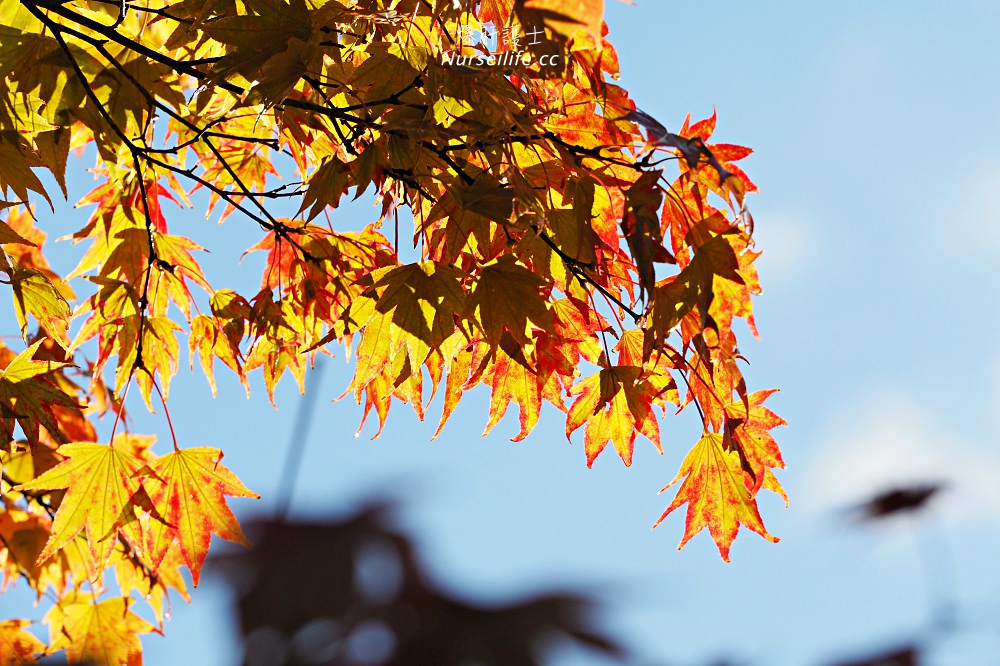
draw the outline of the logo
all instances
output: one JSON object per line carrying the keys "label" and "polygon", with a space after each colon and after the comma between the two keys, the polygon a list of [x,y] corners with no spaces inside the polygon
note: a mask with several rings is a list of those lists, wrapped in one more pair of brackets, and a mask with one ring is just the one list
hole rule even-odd
{"label": "logo", "polygon": [[[485,23],[478,27],[467,25],[461,27],[460,36],[460,46],[476,48],[480,53],[469,55],[463,55],[454,50],[442,53],[441,65],[475,67],[493,66],[506,67],[518,65],[528,66],[535,62],[532,54],[524,47],[541,45],[545,31],[534,26],[522,34],[520,26],[514,25],[498,29],[491,23]],[[546,53],[537,58],[538,64],[543,67],[559,67],[559,53]]]}

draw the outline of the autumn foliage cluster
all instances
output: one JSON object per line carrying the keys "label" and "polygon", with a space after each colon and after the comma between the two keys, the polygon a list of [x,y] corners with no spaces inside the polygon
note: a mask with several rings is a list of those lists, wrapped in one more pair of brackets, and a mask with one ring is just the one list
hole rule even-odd
{"label": "autumn foliage cluster", "polygon": [[[580,429],[588,466],[610,446],[627,466],[639,435],[660,451],[662,416],[688,408],[698,411],[705,431],[680,465],[676,493],[660,520],[687,506],[682,545],[706,527],[725,559],[741,525],[771,540],[756,506],[761,488],[784,494],[772,471],[784,465],[770,430],[784,422],[764,405],[773,391],[751,391],[742,377],[734,323],[739,317],[755,332],[750,298],[760,291],[746,195],[757,188],[736,164],[750,149],[713,141],[716,117],[680,124],[674,133],[639,109],[622,87],[600,0],[0,0],[0,276],[24,339],[0,346],[0,454],[3,463],[0,562],[5,585],[29,585],[47,606],[48,644],[23,619],[0,622],[0,664],[18,663],[63,650],[69,662],[141,663],[141,633],[161,630],[170,597],[186,597],[184,567],[196,586],[212,535],[246,543],[226,497],[254,497],[213,449],[128,432],[125,408],[139,401],[168,415],[170,380],[190,355],[215,389],[215,367],[223,366],[242,380],[259,370],[269,394],[287,372],[300,386],[314,356],[344,345],[355,359],[350,392],[381,429],[394,402],[408,403],[420,418],[438,393],[443,427],[466,392],[482,384],[491,394],[487,433],[516,405],[522,440],[536,426],[544,401],[565,413],[567,438]],[[171,231],[171,216],[198,189],[208,194],[208,215],[259,227],[266,267],[256,294],[209,283],[198,263],[199,245]],[[97,186],[78,203],[92,208],[86,225],[67,234],[87,248],[78,266],[62,276],[50,269],[34,214],[65,192],[70,152],[95,154]],[[364,228],[337,215],[342,199],[375,196],[379,211]],[[485,54],[484,30],[499,34],[494,53],[528,53],[490,66],[464,66],[454,56]],[[94,423],[110,423],[110,437],[98,438]]]}

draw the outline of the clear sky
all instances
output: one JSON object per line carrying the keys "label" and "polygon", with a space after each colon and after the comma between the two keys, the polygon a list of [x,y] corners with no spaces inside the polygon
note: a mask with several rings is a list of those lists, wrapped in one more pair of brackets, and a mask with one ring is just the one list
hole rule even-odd
{"label": "clear sky", "polygon": [[[562,416],[550,408],[526,442],[508,442],[518,429],[512,413],[483,440],[488,393],[470,394],[438,440],[432,442],[440,400],[423,423],[398,404],[381,439],[371,441],[372,423],[355,439],[360,410],[350,399],[329,404],[350,378],[343,356],[328,361],[292,509],[299,515],[342,513],[368,496],[389,492],[401,498],[401,523],[417,534],[420,555],[436,579],[449,590],[473,599],[505,599],[549,585],[583,586],[606,600],[601,622],[631,648],[640,664],[705,664],[723,659],[774,666],[823,663],[928,635],[929,601],[922,551],[931,563],[931,594],[949,594],[959,604],[957,631],[935,645],[930,664],[993,664],[1000,653],[1000,483],[1000,353],[997,349],[1000,242],[1000,87],[1000,2],[706,2],[637,0],[634,6],[608,0],[607,21],[622,60],[623,82],[641,108],[675,130],[689,111],[698,119],[719,110],[718,139],[755,148],[744,167],[762,190],[749,201],[757,226],[763,294],[755,303],[761,340],[743,340],[752,388],[781,387],[771,405],[791,424],[777,433],[789,469],[779,474],[792,500],[789,509],[774,495],[761,498],[762,517],[779,545],[742,531],[726,565],[705,533],[677,553],[683,518],[680,511],[650,532],[669,497],[657,496],[699,434],[689,415],[662,422],[664,456],[640,439],[631,469],[609,454],[587,470],[581,441],[566,442]],[[214,445],[226,451],[226,463],[264,500],[231,502],[241,518],[271,509],[299,400],[294,384],[283,381],[272,409],[258,380],[250,401],[228,371],[219,369],[219,397],[213,401],[205,378],[184,368],[171,390],[171,411],[182,445]],[[189,607],[178,599],[165,638],[145,638],[147,664],[237,664],[224,587],[208,576]],[[252,256],[238,268],[232,249],[257,241],[253,226],[233,216],[220,229],[196,212],[175,212],[170,225],[218,251],[202,260],[213,282],[252,285],[261,263]],[[858,528],[840,510],[896,482],[942,479],[951,485],[926,520]],[[65,210],[46,223],[51,238],[77,229],[86,212]],[[136,431],[167,434],[162,416],[145,416],[136,402]],[[350,227],[377,216],[367,205],[338,210]],[[2,601],[6,618],[29,597],[23,587]],[[605,664],[567,651],[562,664]],[[72,187],[81,194],[89,184],[79,176]]]}

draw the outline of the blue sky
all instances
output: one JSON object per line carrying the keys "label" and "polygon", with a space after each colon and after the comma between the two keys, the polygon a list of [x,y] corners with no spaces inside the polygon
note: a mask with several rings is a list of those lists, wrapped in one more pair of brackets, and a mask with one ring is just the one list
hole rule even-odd
{"label": "blue sky", "polygon": [[[474,599],[506,599],[553,584],[583,587],[605,598],[604,626],[631,646],[639,664],[705,664],[723,657],[750,664],[817,664],[925,635],[930,610],[919,548],[925,543],[939,582],[953,570],[956,582],[942,587],[959,602],[959,630],[932,653],[931,664],[987,664],[1000,652],[1000,578],[993,559],[1000,550],[1000,457],[996,434],[1000,419],[1000,353],[997,349],[1000,241],[1000,165],[1000,99],[995,74],[1000,61],[1000,5],[992,2],[687,3],[641,0],[634,6],[608,0],[607,20],[622,63],[623,83],[643,109],[674,130],[689,111],[698,119],[719,110],[718,140],[754,147],[744,166],[762,190],[749,201],[757,226],[763,294],[755,303],[761,340],[746,337],[740,346],[751,362],[747,380],[756,388],[780,387],[772,405],[791,424],[777,433],[789,468],[779,475],[792,500],[788,509],[773,495],[761,498],[763,519],[779,545],[743,531],[726,565],[705,533],[677,553],[683,519],[680,512],[649,531],[670,498],[657,495],[698,435],[698,425],[688,414],[662,423],[664,456],[640,439],[631,469],[606,454],[588,471],[580,440],[567,444],[560,414],[550,408],[526,442],[507,441],[518,431],[513,413],[483,439],[489,395],[481,391],[467,397],[439,439],[430,443],[438,413],[432,408],[425,424],[397,405],[381,438],[371,442],[372,423],[355,439],[360,410],[350,399],[329,404],[350,378],[344,357],[328,360],[292,510],[299,515],[341,514],[370,495],[391,492],[401,499],[400,521],[416,533],[423,562],[446,589]],[[222,447],[228,466],[265,499],[232,502],[243,518],[271,509],[299,399],[293,383],[283,381],[272,409],[258,380],[249,401],[233,377],[219,370],[219,397],[213,401],[205,378],[184,368],[171,390],[171,412],[182,444]],[[145,639],[147,663],[237,664],[223,586],[209,577],[194,594],[194,605],[176,601],[166,637]],[[171,227],[219,250],[202,260],[212,282],[253,286],[260,260],[250,256],[237,266],[238,253],[258,239],[254,226],[234,217],[218,228],[196,211],[174,214]],[[926,520],[858,528],[840,510],[890,485],[912,480],[947,480],[950,487]],[[66,209],[46,223],[51,238],[76,230],[86,213]],[[4,599],[5,616],[21,611],[37,618],[23,587]],[[146,416],[135,402],[136,430],[168,436],[161,416]],[[365,204],[338,210],[351,227],[378,215]],[[566,651],[562,663],[604,664]],[[81,194],[88,180],[79,176],[72,185]],[[68,262],[81,248],[59,251]]]}

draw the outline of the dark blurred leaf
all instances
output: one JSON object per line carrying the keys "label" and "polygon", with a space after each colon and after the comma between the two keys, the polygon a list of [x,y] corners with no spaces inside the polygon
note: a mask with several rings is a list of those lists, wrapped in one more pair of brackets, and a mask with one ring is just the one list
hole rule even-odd
{"label": "dark blurred leaf", "polygon": [[862,519],[867,520],[878,519],[895,514],[916,511],[923,507],[933,495],[943,488],[943,484],[935,483],[926,483],[888,490],[877,495],[867,502],[858,507]]}
{"label": "dark blurred leaf", "polygon": [[251,550],[216,559],[237,594],[240,627],[246,643],[245,664],[373,664],[404,666],[476,664],[504,666],[532,666],[543,663],[545,645],[553,637],[567,638],[615,657],[623,653],[617,644],[594,628],[589,617],[594,605],[591,599],[573,592],[553,592],[503,605],[487,607],[469,604],[436,590],[427,580],[415,558],[409,537],[386,526],[389,505],[383,503],[370,506],[344,521],[327,523],[258,522],[248,529],[256,546]]}
{"label": "dark blurred leaf", "polygon": [[918,666],[919,662],[919,653],[916,647],[912,646],[908,646],[903,648],[856,661],[838,662],[832,666]]}

